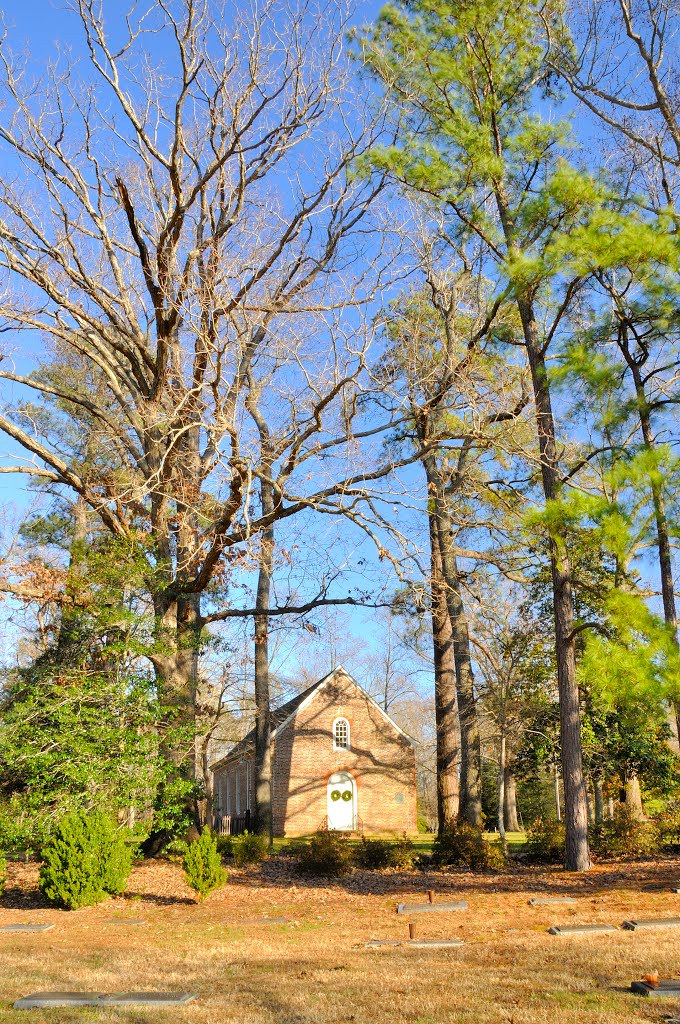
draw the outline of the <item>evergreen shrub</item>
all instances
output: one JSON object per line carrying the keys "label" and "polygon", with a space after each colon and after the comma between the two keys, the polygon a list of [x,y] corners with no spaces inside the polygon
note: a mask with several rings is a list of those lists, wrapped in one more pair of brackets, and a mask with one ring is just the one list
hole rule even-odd
{"label": "evergreen shrub", "polygon": [[538,817],[532,823],[527,832],[526,845],[526,852],[530,859],[540,862],[553,863],[562,863],[565,856],[565,845],[566,839],[564,824],[551,817]]}
{"label": "evergreen shrub", "polygon": [[267,855],[269,848],[268,840],[264,836],[246,831],[232,838],[231,851],[235,865],[239,867],[249,864],[261,862]]}
{"label": "evergreen shrub", "polygon": [[68,909],[96,904],[110,894],[118,894],[124,891],[132,862],[132,851],[110,817],[102,811],[72,812],[62,819],[43,848],[39,883],[41,891],[52,904]]}
{"label": "evergreen shrub", "polygon": [[475,870],[502,870],[505,866],[505,858],[499,844],[485,841],[482,830],[467,822],[451,821],[444,825],[433,842],[432,853],[432,863],[437,866],[452,866],[465,867]]}
{"label": "evergreen shrub", "polygon": [[664,852],[677,854],[680,850],[680,803],[673,803],[657,816],[654,823],[658,848]]}
{"label": "evergreen shrub", "polygon": [[320,876],[335,877],[350,872],[352,864],[352,850],[346,837],[341,833],[330,831],[324,831],[316,834],[306,843],[300,846],[298,865],[299,869],[302,873]]}
{"label": "evergreen shrub", "polygon": [[5,857],[0,853],[0,897],[4,894],[5,885],[7,880],[6,875],[7,862]]}
{"label": "evergreen shrub", "polygon": [[361,845],[354,851],[354,860],[361,867],[371,869],[402,869],[411,867],[415,858],[415,850],[412,843],[405,836],[401,839],[396,841],[392,840],[368,839],[362,837]]}
{"label": "evergreen shrub", "polygon": [[231,859],[233,855],[233,837],[229,834],[216,833],[215,836],[217,850],[222,860]]}
{"label": "evergreen shrub", "polygon": [[605,820],[592,828],[589,836],[591,849],[598,855],[606,857],[630,857],[650,855],[656,851],[658,843],[658,831],[653,824],[637,818],[625,805],[616,809],[613,818]]}
{"label": "evergreen shrub", "polygon": [[200,901],[210,893],[224,885],[228,877],[227,873],[222,864],[215,836],[210,830],[205,829],[198,839],[188,845],[183,860],[183,865],[188,885],[196,892]]}

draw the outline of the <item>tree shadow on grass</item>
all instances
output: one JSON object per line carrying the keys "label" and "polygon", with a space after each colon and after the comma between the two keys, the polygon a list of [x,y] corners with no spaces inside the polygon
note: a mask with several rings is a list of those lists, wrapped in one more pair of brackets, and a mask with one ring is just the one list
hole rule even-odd
{"label": "tree shadow on grass", "polygon": [[635,891],[668,892],[677,884],[680,868],[677,858],[650,862],[620,862],[597,866],[593,871],[581,874],[567,873],[557,865],[537,865],[515,864],[506,872],[473,872],[454,868],[438,870],[428,869],[414,869],[398,871],[376,871],[356,869],[347,875],[336,877],[313,876],[299,873],[290,857],[272,856],[256,868],[230,876],[229,887],[261,885],[265,888],[286,889],[293,887],[299,890],[341,889],[349,895],[369,895],[402,897],[407,894],[422,894],[424,900],[428,890],[434,890],[438,899],[476,894],[535,894],[592,897],[602,890],[621,889]]}
{"label": "tree shadow on grass", "polygon": [[161,895],[150,893],[126,892],[123,898],[138,903],[145,903],[160,906],[167,906],[184,905],[197,906],[197,901],[190,897],[183,896]]}
{"label": "tree shadow on grass", "polygon": [[18,886],[6,887],[3,895],[0,899],[0,909],[17,910],[54,909],[54,906],[43,895],[38,888],[25,888]]}

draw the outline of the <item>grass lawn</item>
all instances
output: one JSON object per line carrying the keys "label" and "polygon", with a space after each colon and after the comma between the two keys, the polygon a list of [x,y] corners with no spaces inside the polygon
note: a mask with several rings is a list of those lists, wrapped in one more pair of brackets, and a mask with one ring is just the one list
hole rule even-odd
{"label": "grass lawn", "polygon": [[[436,835],[429,833],[419,833],[408,837],[416,850],[420,853],[430,853]],[[526,841],[526,832],[508,832],[507,836],[509,851],[511,855],[521,851]],[[275,838],[272,845],[276,853],[284,849],[292,840],[284,838]],[[499,841],[498,833],[487,832],[484,837],[489,841]],[[367,836],[367,838],[379,838],[397,841],[392,833],[376,836]],[[357,845],[361,842],[360,838],[352,837],[349,841],[351,845]]]}
{"label": "grass lawn", "polygon": [[[0,933],[0,1024],[83,1024],[93,1022],[211,1024],[545,1024],[546,1019],[571,1024],[627,1024],[680,1015],[680,1001],[645,999],[627,993],[630,982],[655,969],[666,979],[680,974],[680,931],[628,932],[560,938],[546,934],[551,923],[604,922],[618,924],[630,917],[680,916],[680,897],[669,890],[680,875],[680,862],[600,866],[585,875],[522,867],[505,874],[356,872],[338,883],[305,880],[292,871],[288,858],[274,857],[262,867],[231,872],[229,884],[197,906],[177,865],[162,861],[145,862],[134,869],[126,897],[71,913],[45,908],[36,889],[37,865],[10,864],[8,890],[0,902],[0,925],[19,922],[54,922],[53,931],[25,935]],[[193,990],[201,998],[187,1007],[159,1010],[128,1008],[14,1011],[12,1000],[36,990],[124,991]],[[455,950],[421,950],[400,946],[367,951],[364,944],[371,938],[406,939],[408,919],[395,915],[396,902],[424,899],[426,889],[434,889],[440,899],[462,897],[470,904],[467,912],[415,917],[420,937],[459,937],[466,945]],[[530,907],[527,900],[538,893],[577,896],[576,905]],[[289,917],[290,924],[251,923],[264,915]],[[143,918],[147,926],[112,924],[112,919]]]}

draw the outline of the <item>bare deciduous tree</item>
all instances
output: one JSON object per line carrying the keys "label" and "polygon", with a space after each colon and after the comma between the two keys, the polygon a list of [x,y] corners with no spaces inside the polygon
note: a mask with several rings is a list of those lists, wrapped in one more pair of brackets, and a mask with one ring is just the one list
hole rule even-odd
{"label": "bare deciduous tree", "polygon": [[[356,95],[351,120],[339,106],[340,92],[351,88],[343,55],[344,13],[340,2],[317,12],[306,2],[294,10],[271,1],[250,13],[237,4],[220,7],[209,0],[154,3],[141,15],[133,10],[106,29],[102,3],[76,0],[72,9],[82,37],[78,57],[59,54],[38,87],[30,68],[2,48],[0,140],[10,167],[0,186],[0,262],[7,276],[0,309],[5,331],[2,377],[83,426],[94,424],[107,459],[95,464],[62,447],[57,432],[43,429],[6,406],[0,427],[29,457],[3,466],[73,492],[115,537],[136,538],[148,551],[148,585],[160,634],[154,662],[164,700],[191,714],[209,697],[199,692],[198,653],[201,630],[220,613],[202,607],[202,595],[218,598],[234,551],[272,530],[274,522],[311,508],[351,515],[360,501],[365,472],[359,467],[356,395],[370,337],[358,318],[343,327],[343,309],[360,306],[379,283],[380,252],[367,217],[383,182],[350,174],[353,164],[381,133],[380,116],[366,114]],[[69,352],[85,372],[20,372],[11,358],[20,341],[40,336],[55,358]],[[247,401],[266,386],[274,425],[265,444]]]}

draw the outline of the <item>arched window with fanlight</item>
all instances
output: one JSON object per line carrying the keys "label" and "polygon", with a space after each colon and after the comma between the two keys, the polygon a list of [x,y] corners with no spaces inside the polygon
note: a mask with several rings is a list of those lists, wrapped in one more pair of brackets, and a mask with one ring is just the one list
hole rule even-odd
{"label": "arched window with fanlight", "polygon": [[336,718],[333,724],[333,750],[350,750],[350,726],[348,721],[345,717]]}

